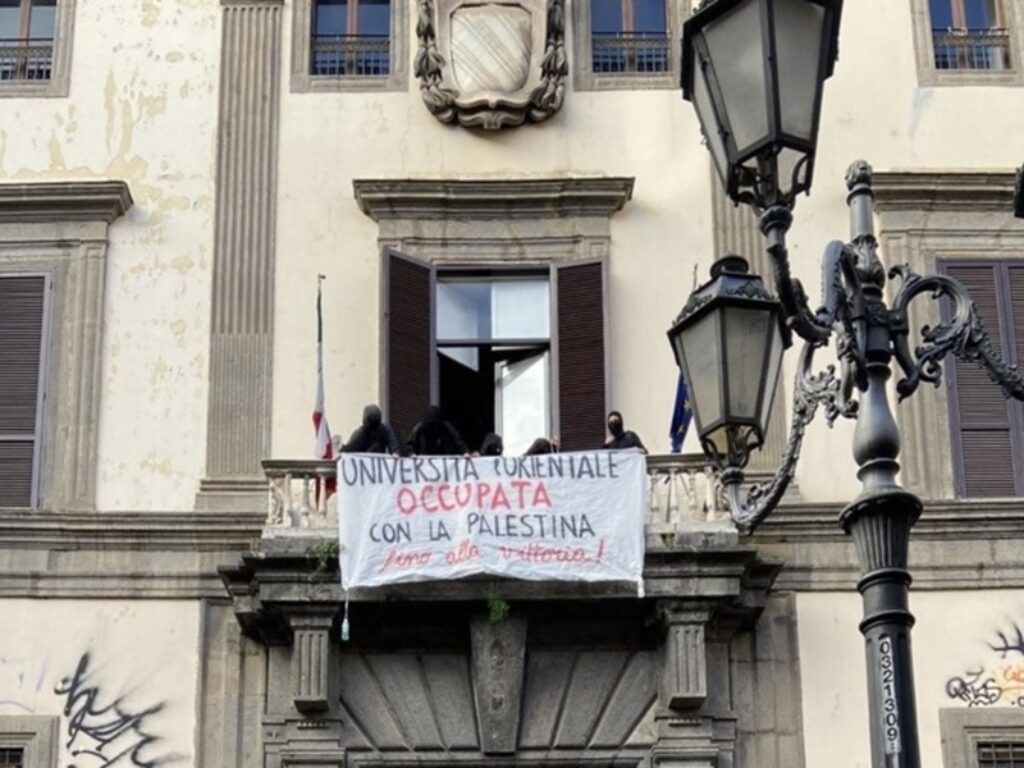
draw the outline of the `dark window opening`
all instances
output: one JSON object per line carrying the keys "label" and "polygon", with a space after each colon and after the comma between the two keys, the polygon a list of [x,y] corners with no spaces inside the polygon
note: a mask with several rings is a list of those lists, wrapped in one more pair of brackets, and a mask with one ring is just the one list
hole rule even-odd
{"label": "dark window opening", "polygon": [[52,73],[53,54],[56,20],[57,0],[0,0],[0,81],[33,80],[49,80]]}
{"label": "dark window opening", "polygon": [[315,76],[358,76],[363,77],[386,76],[390,74],[390,39],[391,7],[390,0],[316,0],[313,9],[311,52],[311,74]]}
{"label": "dark window opening", "polygon": [[550,363],[550,291],[547,273],[473,277],[456,272],[439,275],[436,290],[436,329],[440,406],[471,449],[476,450],[490,431],[501,434],[508,454],[522,453],[538,437],[549,437],[551,422]]}
{"label": "dark window opening", "polygon": [[1012,68],[1009,41],[1009,33],[1001,0],[929,0],[929,6],[936,69],[948,70],[1004,70]]}
{"label": "dark window opening", "polygon": [[591,0],[591,27],[592,71],[596,73],[661,73],[669,71],[669,44],[666,0]]}
{"label": "dark window opening", "polygon": [[[993,497],[1015,497],[1024,495],[1024,404],[1006,398],[1000,388],[991,382],[986,373],[975,363],[953,359],[947,365],[951,419],[953,435],[954,472],[957,496],[970,498]],[[942,271],[965,285],[997,350],[1014,366],[1024,362],[1024,262],[973,261],[941,264]]]}
{"label": "dark window opening", "polygon": [[978,768],[1024,768],[1024,742],[978,742],[976,746],[977,752],[977,762]]}
{"label": "dark window opening", "polygon": [[40,386],[46,279],[42,276],[0,275],[0,507],[29,507],[35,504],[35,478],[39,455]]}
{"label": "dark window opening", "polygon": [[0,747],[0,768],[24,768],[24,748]]}

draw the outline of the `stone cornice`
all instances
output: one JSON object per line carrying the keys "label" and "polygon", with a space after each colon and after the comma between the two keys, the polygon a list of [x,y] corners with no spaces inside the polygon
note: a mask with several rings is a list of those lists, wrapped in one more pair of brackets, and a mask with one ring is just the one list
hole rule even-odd
{"label": "stone cornice", "polygon": [[121,180],[77,181],[59,181],[0,183],[0,223],[87,221],[102,221],[109,224],[124,214],[134,203],[127,183]]}
{"label": "stone cornice", "polygon": [[357,179],[353,181],[354,196],[361,210],[376,221],[392,219],[455,218],[461,219],[558,217],[575,216],[609,217],[622,208],[632,197],[634,182],[633,177],[582,177],[520,180],[486,179],[464,180],[426,179]]}
{"label": "stone cornice", "polygon": [[1015,176],[1012,170],[945,171],[875,171],[873,175],[873,190],[875,194],[875,207],[879,212],[894,211],[997,212],[1012,213]]}
{"label": "stone cornice", "polygon": [[12,549],[105,549],[151,551],[183,550],[198,551],[248,551],[260,537],[265,514],[257,512],[230,513],[198,512],[58,512],[12,509],[3,509],[0,515],[0,552]]}

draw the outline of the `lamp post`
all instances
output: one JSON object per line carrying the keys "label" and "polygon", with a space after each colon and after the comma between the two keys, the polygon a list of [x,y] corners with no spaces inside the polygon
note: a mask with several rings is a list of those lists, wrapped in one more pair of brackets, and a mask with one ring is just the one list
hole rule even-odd
{"label": "lamp post", "polygon": [[[856,419],[853,451],[863,490],[840,514],[839,525],[854,538],[862,571],[859,587],[864,611],[860,627],[866,645],[872,763],[875,768],[920,768],[910,636],[914,619],[908,608],[910,531],[922,511],[919,499],[898,484],[900,434],[889,403],[888,385],[894,358],[903,375],[895,387],[901,400],[913,394],[921,382],[940,384],[943,360],[949,353],[981,365],[1008,396],[1024,400],[1024,377],[1004,361],[990,339],[964,286],[945,275],[920,276],[899,265],[886,273],[876,253],[870,165],[858,160],[847,172],[850,242],[834,241],[826,247],[822,262],[822,308],[812,311],[800,282],[791,276],[785,240],[797,196],[810,190],[824,81],[831,75],[836,58],[842,0],[705,0],[684,27],[682,84],[685,98],[693,102],[715,166],[731,200],[756,209],[772,265],[778,302],[734,259],[716,262],[711,280],[693,293],[669,332],[670,342],[691,389],[702,447],[719,466],[732,517],[741,531],[749,533],[775,508],[792,479],[807,426],[821,407],[830,423],[841,416]],[[760,447],[782,351],[793,332],[803,340],[794,392],[793,419],[781,467],[772,479],[742,494],[743,469],[753,448]],[[920,295],[949,298],[951,318],[923,331],[916,349],[909,342],[908,307]],[[814,373],[814,354],[834,339],[840,366]],[[900,281],[890,306],[885,299],[886,278]],[[1014,212],[1024,216],[1024,193],[1018,192]],[[749,324],[734,320],[740,310],[748,313]]]}

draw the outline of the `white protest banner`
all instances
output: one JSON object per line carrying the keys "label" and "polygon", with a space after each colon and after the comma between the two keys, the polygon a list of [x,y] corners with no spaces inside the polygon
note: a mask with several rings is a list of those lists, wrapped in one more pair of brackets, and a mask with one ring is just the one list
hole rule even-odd
{"label": "white protest banner", "polygon": [[376,586],[400,582],[452,579],[473,574],[487,574],[533,580],[631,581],[641,593],[644,553],[644,523],[648,489],[645,457],[637,451],[602,451],[515,457],[423,457],[396,459],[385,455],[343,454],[338,463],[341,582],[345,588]]}

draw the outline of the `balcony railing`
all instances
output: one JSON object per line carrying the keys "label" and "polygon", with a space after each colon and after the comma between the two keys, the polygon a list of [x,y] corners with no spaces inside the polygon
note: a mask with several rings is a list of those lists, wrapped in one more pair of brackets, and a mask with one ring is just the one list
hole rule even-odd
{"label": "balcony railing", "polygon": [[594,33],[591,40],[592,54],[592,71],[599,74],[622,73],[640,74],[668,72],[670,68],[669,55],[670,38],[664,33],[622,32],[620,33]]}
{"label": "balcony railing", "polygon": [[51,76],[53,53],[53,38],[21,39],[0,39],[0,81],[31,80],[48,80]]}
{"label": "balcony railing", "polygon": [[311,74],[315,76],[386,76],[390,74],[390,38],[386,35],[313,35],[311,47]]}
{"label": "balcony railing", "polygon": [[[650,530],[657,532],[702,525],[727,518],[728,514],[721,499],[717,476],[702,455],[669,455],[647,456],[647,468],[650,485],[650,502],[647,519]],[[266,524],[269,533],[291,529],[325,529],[324,533],[337,530],[336,495],[324,501],[324,494],[317,491],[336,478],[336,464],[329,460],[287,460],[271,459],[262,462],[268,482],[268,513]]]}
{"label": "balcony railing", "polygon": [[1004,70],[1010,68],[1009,33],[1007,29],[991,28],[983,29],[933,29],[933,44],[936,68],[946,70]]}

